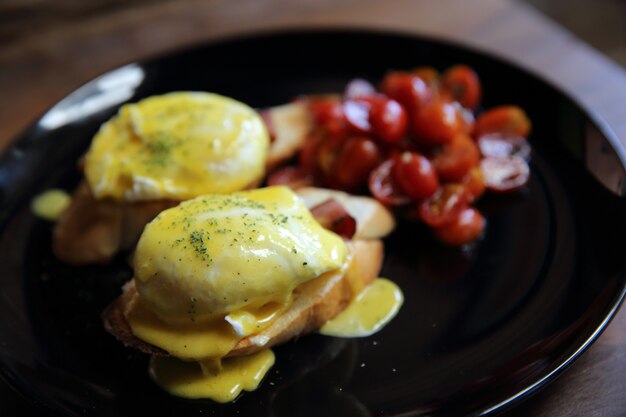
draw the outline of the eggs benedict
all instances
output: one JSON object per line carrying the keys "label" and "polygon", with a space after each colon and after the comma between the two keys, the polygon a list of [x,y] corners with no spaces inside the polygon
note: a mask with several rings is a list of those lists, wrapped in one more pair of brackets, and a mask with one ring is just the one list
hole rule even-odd
{"label": "eggs benedict", "polygon": [[205,92],[175,92],[163,95],[150,97],[136,103],[122,106],[118,114],[102,126],[94,138],[85,157],[85,176],[91,190],[96,198],[110,198],[120,201],[149,201],[164,199],[180,201],[207,193],[225,193],[240,190],[258,182],[263,175],[269,140],[264,123],[255,111],[246,105],[227,97]]}
{"label": "eggs benedict", "polygon": [[263,120],[255,110],[236,100],[216,94],[201,92],[173,92],[122,106],[117,114],[101,126],[84,158],[85,181],[78,186],[67,209],[60,216],[54,230],[54,251],[60,259],[75,264],[106,262],[121,249],[132,248],[145,224],[161,211],[183,200],[207,193],[227,193],[253,187],[259,184],[264,174],[269,150],[269,136]]}
{"label": "eggs benedict", "polygon": [[[123,293],[103,314],[105,328],[123,343],[151,354],[150,374],[157,384],[172,394],[190,398],[211,398],[220,402],[232,401],[242,389],[253,390],[275,359],[269,348],[299,335],[316,330],[343,311],[360,292],[376,279],[382,264],[382,244],[379,238],[346,240],[320,226],[300,197],[288,188],[279,186],[232,193],[204,195],[184,202],[162,212],[147,225],[138,242],[134,258],[134,279],[124,287]],[[389,322],[402,300],[399,295],[393,314],[378,314]],[[382,216],[388,214],[383,206],[377,206]]]}

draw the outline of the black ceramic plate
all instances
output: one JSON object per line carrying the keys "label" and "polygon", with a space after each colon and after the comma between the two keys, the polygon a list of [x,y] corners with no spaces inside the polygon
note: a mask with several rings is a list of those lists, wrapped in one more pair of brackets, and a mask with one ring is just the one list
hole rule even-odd
{"label": "black ceramic plate", "polygon": [[[513,66],[478,52],[431,40],[383,33],[334,31],[268,34],[219,42],[116,70],[74,92],[37,121],[0,160],[0,363],[3,377],[27,398],[54,413],[79,416],[198,415],[227,416],[398,416],[480,414],[503,408],[537,390],[558,374],[593,342],[615,312],[624,295],[626,264],[623,245],[615,245],[609,236],[626,236],[624,155],[614,150],[615,139],[570,99],[537,78]],[[108,267],[71,268],[57,261],[50,253],[50,224],[31,216],[29,199],[52,186],[70,189],[78,182],[76,162],[100,124],[112,115],[122,102],[176,90],[206,90],[228,95],[258,107],[282,104],[301,94],[339,91],[353,76],[378,81],[387,70],[429,65],[442,69],[458,62],[476,67],[484,83],[484,106],[515,102],[527,110],[533,122],[531,180],[525,189],[511,196],[486,196],[479,205],[489,220],[485,238],[469,249],[447,249],[435,243],[424,229],[405,223],[387,241],[384,275],[398,281],[407,299],[397,318],[378,335],[358,340],[344,340],[311,335],[277,348],[277,362],[256,392],[244,394],[233,404],[218,405],[209,401],[187,401],[170,397],[154,386],[147,376],[147,356],[125,348],[104,332],[98,315],[119,292],[121,284],[132,276],[122,256]]]}

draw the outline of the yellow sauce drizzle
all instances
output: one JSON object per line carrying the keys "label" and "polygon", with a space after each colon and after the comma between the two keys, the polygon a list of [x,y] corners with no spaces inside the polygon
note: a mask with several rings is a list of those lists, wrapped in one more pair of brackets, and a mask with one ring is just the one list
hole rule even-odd
{"label": "yellow sauce drizzle", "polygon": [[31,204],[31,211],[37,216],[44,219],[52,221],[56,220],[67,207],[70,202],[70,196],[65,191],[57,189],[50,189],[40,194],[34,198]]}
{"label": "yellow sauce drizzle", "polygon": [[391,281],[383,278],[378,278],[361,292],[357,296],[348,307],[333,319],[325,323],[319,332],[325,335],[341,337],[363,337],[371,335],[382,329],[398,312],[403,302],[403,294],[399,287]]}
{"label": "yellow sauce drizzle", "polygon": [[123,105],[117,114],[104,124],[96,134],[85,157],[85,176],[96,199],[108,197],[121,201],[145,201],[167,199],[180,201],[208,193],[227,193],[240,190],[259,180],[264,173],[266,157],[269,146],[269,138],[262,120],[256,111],[244,104],[230,98],[210,93],[184,91],[152,96],[137,102]]}
{"label": "yellow sauce drizzle", "polygon": [[237,310],[225,316],[225,320],[232,326],[234,330],[239,336],[244,337],[261,331],[270,325],[282,313],[287,309],[291,302],[285,304],[273,302],[270,302],[255,310]]}
{"label": "yellow sauce drizzle", "polygon": [[275,358],[274,354],[271,350],[267,349],[251,355],[223,359],[221,370],[216,371],[213,366],[200,366],[198,362],[184,362],[171,357],[161,357],[153,356],[150,363],[150,375],[157,385],[172,395],[191,399],[208,398],[221,403],[233,401],[243,390],[252,391],[256,389],[268,370],[273,366]]}
{"label": "yellow sauce drizzle", "polygon": [[348,246],[339,236],[321,227],[294,192],[283,186],[277,186],[223,195],[217,194],[201,196],[164,211],[146,226],[136,248],[134,260],[135,284],[144,305],[164,322],[183,325],[223,317],[238,310],[253,311],[267,304],[287,304],[291,295],[296,287],[326,272],[340,268],[348,257]]}
{"label": "yellow sauce drizzle", "polygon": [[241,338],[234,331],[231,325],[222,318],[207,322],[185,325],[173,325],[163,322],[136,298],[126,312],[126,317],[134,335],[143,340],[165,350],[172,355],[185,360],[197,360],[201,358],[220,358],[226,355],[237,343]]}

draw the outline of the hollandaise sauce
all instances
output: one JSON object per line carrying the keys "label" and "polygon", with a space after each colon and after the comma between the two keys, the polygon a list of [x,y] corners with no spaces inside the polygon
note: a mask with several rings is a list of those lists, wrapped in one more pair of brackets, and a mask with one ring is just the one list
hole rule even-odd
{"label": "hollandaise sauce", "polygon": [[185,360],[197,360],[201,358],[220,358],[226,355],[237,343],[241,338],[235,332],[230,324],[223,319],[216,319],[198,323],[177,324],[173,325],[162,321],[151,311],[144,306],[139,300],[135,300],[126,313],[126,317],[134,335],[143,340],[167,351],[172,355]]}
{"label": "hollandaise sauce", "polygon": [[[232,314],[228,319],[232,323],[245,321],[237,311],[259,311],[265,306],[287,305],[296,286],[342,266],[348,257],[348,247],[339,236],[321,227],[294,192],[286,187],[269,187],[225,195],[217,194],[201,196],[164,211],[147,225],[137,245],[134,261],[135,283],[143,303],[164,322],[174,325],[193,324]],[[247,332],[242,324],[242,334]]]}
{"label": "hollandaise sauce", "polygon": [[124,105],[115,116],[101,126],[94,138],[85,158],[85,175],[95,198],[111,198],[122,201],[143,201],[161,199],[184,200],[208,193],[226,193],[241,190],[260,180],[264,173],[266,156],[269,148],[269,138],[264,124],[257,112],[245,104],[230,98],[211,93],[182,91],[149,97],[138,102]]}
{"label": "hollandaise sauce", "polygon": [[150,363],[150,376],[161,388],[173,395],[191,399],[208,398],[221,403],[233,401],[243,390],[251,391],[256,389],[267,372],[274,365],[275,355],[270,349],[265,349],[254,354],[238,357],[223,359],[221,363],[221,369],[210,366],[202,366],[197,362],[186,362],[170,357],[163,357],[153,356]]}
{"label": "hollandaise sauce", "polygon": [[363,337],[371,335],[382,329],[398,312],[403,302],[403,294],[399,287],[391,281],[383,278],[378,278],[361,292],[357,296],[348,307],[333,319],[329,321],[320,329],[320,333],[331,336],[344,337]]}
{"label": "hollandaise sauce", "polygon": [[225,316],[225,320],[229,323],[237,334],[244,337],[258,332],[269,326],[291,303],[289,301],[285,303],[270,302],[256,309],[247,309],[237,310]]}
{"label": "hollandaise sauce", "polygon": [[70,196],[65,191],[57,189],[50,189],[40,194],[34,198],[31,204],[31,209],[34,214],[39,217],[51,221],[56,220],[70,203]]}
{"label": "hollandaise sauce", "polygon": [[242,390],[254,390],[273,363],[273,353],[267,350],[245,357],[224,359],[242,338],[253,335],[270,325],[293,301],[294,289],[324,274],[342,270],[349,258],[349,248],[340,237],[320,226],[300,199],[288,187],[270,187],[236,193],[203,195],[162,212],[146,226],[135,251],[133,284],[137,292],[124,313],[133,335],[168,352],[171,358],[153,358],[150,372],[156,383],[174,395],[190,398],[209,398],[222,402],[232,401]]}

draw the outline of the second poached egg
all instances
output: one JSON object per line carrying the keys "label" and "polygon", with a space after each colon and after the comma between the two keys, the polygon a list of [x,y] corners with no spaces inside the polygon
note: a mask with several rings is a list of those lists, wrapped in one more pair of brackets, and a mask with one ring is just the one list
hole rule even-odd
{"label": "second poached egg", "polygon": [[179,201],[210,193],[226,193],[241,190],[259,181],[263,175],[269,144],[269,137],[263,121],[255,110],[236,100],[216,94],[203,92],[175,92],[147,98],[136,103],[123,105],[117,115],[104,124],[94,138],[85,158],[85,175],[95,198],[112,198],[119,201],[144,201],[166,199]]}

